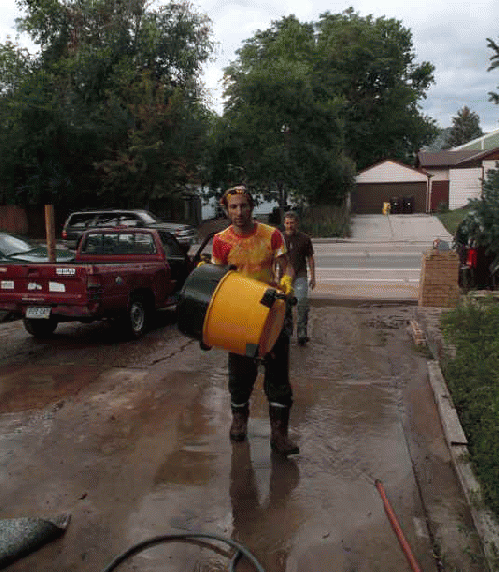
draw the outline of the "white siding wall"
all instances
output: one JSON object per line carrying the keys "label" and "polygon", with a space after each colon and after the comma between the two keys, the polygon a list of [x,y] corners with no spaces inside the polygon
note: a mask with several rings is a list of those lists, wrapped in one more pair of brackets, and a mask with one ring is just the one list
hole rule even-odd
{"label": "white siding wall", "polygon": [[425,174],[391,161],[385,161],[382,163],[372,167],[359,174],[356,178],[357,183],[385,183],[424,182],[428,179]]}
{"label": "white siding wall", "polygon": [[443,169],[438,169],[428,168],[427,171],[431,176],[430,180],[432,181],[436,180],[439,181],[444,180],[448,180],[449,178],[449,171],[447,168]]}
{"label": "white siding wall", "polygon": [[464,206],[468,204],[468,199],[473,198],[480,198],[482,187],[482,168],[467,168],[463,169],[449,169],[449,209],[453,210]]}
{"label": "white siding wall", "polygon": [[495,169],[499,169],[499,162],[495,161],[484,161],[483,164],[484,170],[484,174],[485,178],[487,175],[487,171],[490,170]]}

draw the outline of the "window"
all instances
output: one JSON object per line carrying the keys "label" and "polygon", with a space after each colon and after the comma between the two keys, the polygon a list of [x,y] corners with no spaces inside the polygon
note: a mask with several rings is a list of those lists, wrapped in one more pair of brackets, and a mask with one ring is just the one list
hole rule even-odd
{"label": "window", "polygon": [[103,234],[103,240],[102,244],[103,248],[102,253],[105,254],[113,254],[117,253],[118,249],[118,235],[114,234]]}
{"label": "window", "polygon": [[102,235],[98,234],[92,234],[87,236],[85,242],[82,246],[82,254],[96,254],[102,252]]}
{"label": "window", "polygon": [[155,244],[152,235],[148,233],[93,233],[86,237],[85,243],[82,246],[82,254],[119,255],[152,254],[156,252]]}
{"label": "window", "polygon": [[106,226],[112,227],[118,225],[118,218],[116,215],[112,214],[108,214],[106,215],[100,215],[95,221],[92,225],[93,226],[97,226],[101,227]]}
{"label": "window", "polygon": [[66,225],[72,227],[79,229],[83,229],[90,225],[96,217],[96,213],[81,213],[72,216]]}
{"label": "window", "polygon": [[180,256],[184,257],[185,256],[183,251],[179,244],[169,233],[160,231],[159,234],[165,251],[166,257],[173,256]]}
{"label": "window", "polygon": [[118,219],[118,223],[119,225],[135,227],[139,225],[139,220],[138,222],[137,218],[132,215],[120,215]]}
{"label": "window", "polygon": [[154,254],[156,251],[155,246],[152,235],[147,233],[135,233],[135,243],[134,247],[133,254]]}

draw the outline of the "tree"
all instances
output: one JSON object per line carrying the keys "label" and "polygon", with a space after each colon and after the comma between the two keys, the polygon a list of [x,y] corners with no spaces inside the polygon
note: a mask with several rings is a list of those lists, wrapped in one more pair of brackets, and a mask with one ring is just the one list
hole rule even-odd
{"label": "tree", "polygon": [[437,128],[437,133],[434,139],[428,144],[423,147],[422,150],[432,152],[437,152],[448,147],[448,139],[450,135],[451,130],[450,126],[446,128]]}
{"label": "tree", "polygon": [[[491,71],[499,67],[499,45],[494,42],[491,38],[487,38],[487,46],[495,52],[490,58],[491,64],[487,70],[487,71]],[[499,94],[495,92],[488,92],[489,100],[496,104],[499,104]]]}
{"label": "tree", "polygon": [[466,245],[470,245],[474,247],[481,247],[485,249],[485,253],[492,261],[489,270],[492,275],[499,270],[499,169],[488,170],[484,183],[481,197],[469,200],[469,212],[460,225],[456,234],[456,240],[459,244]]}
{"label": "tree", "polygon": [[17,73],[0,94],[0,119],[8,128],[0,133],[0,174],[8,181],[7,190],[12,200],[35,203],[48,200],[73,206],[89,206],[103,201],[145,205],[148,199],[169,196],[182,191],[187,181],[196,178],[207,125],[207,115],[201,103],[200,69],[212,50],[208,18],[192,12],[189,3],[173,2],[153,10],[145,0],[19,0],[18,5],[27,12],[19,21],[19,28],[27,32],[40,47],[40,53],[32,58],[27,72]]}
{"label": "tree", "polygon": [[258,32],[237,51],[238,59],[225,70],[227,102],[223,120],[223,143],[218,146],[218,159],[223,157],[226,162],[217,172],[226,179],[234,176],[234,166],[238,166],[249,184],[255,189],[266,194],[277,194],[283,204],[286,200],[286,191],[297,191],[314,205],[342,200],[352,181],[353,165],[343,156],[343,130],[339,114],[343,103],[336,97],[324,98],[313,82],[315,50],[314,31],[312,25],[300,23],[293,15],[273,23],[270,29]]}
{"label": "tree", "polygon": [[[318,22],[302,24],[292,15],[274,23],[268,30],[257,32],[237,53],[238,58],[226,70],[226,97],[224,143],[219,149],[219,157],[244,169],[247,179],[261,189],[273,186],[299,190],[310,202],[318,204],[341,200],[351,185],[354,165],[359,169],[387,157],[412,163],[418,150],[433,139],[437,131],[434,122],[420,114],[420,102],[433,80],[433,66],[427,62],[416,65],[411,33],[395,20],[360,16],[351,9],[341,14],[323,14]],[[218,168],[219,177],[224,168]]]}
{"label": "tree", "polygon": [[350,9],[340,14],[324,13],[315,27],[317,31],[317,58],[314,72],[318,90],[323,90],[326,97],[341,97],[344,102],[342,117],[345,123],[345,142],[347,153],[356,162],[358,170],[385,158],[394,158],[411,164],[418,150],[436,136],[435,122],[421,114],[420,101],[426,97],[426,91],[434,81],[434,66],[428,62],[415,63],[411,31],[403,27],[400,21],[394,19],[363,17]]}
{"label": "tree", "polygon": [[483,135],[483,132],[479,125],[479,116],[475,112],[471,112],[467,106],[465,106],[457,112],[457,116],[453,117],[452,120],[453,125],[450,132],[444,149],[460,146]]}

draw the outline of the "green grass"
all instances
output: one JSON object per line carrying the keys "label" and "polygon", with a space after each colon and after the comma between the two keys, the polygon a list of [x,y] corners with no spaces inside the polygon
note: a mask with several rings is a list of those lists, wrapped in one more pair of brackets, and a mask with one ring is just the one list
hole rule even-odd
{"label": "green grass", "polygon": [[454,235],[460,222],[463,220],[469,211],[469,207],[463,207],[463,208],[436,213],[436,215],[450,234]]}
{"label": "green grass", "polygon": [[469,443],[470,460],[482,487],[485,503],[499,521],[499,334],[499,302],[491,296],[479,301],[468,300],[442,316],[442,331],[447,341],[455,345],[456,354],[454,359],[450,358],[443,362],[443,371],[461,422]]}

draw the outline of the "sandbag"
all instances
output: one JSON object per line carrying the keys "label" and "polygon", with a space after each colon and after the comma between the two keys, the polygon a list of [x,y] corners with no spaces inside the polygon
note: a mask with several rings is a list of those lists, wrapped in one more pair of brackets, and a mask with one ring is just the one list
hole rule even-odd
{"label": "sandbag", "polygon": [[0,569],[3,569],[16,560],[35,551],[45,544],[61,536],[66,530],[70,520],[70,515],[63,515],[53,518],[45,519],[33,517],[26,517],[0,520]]}

